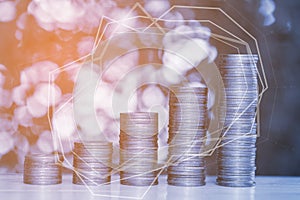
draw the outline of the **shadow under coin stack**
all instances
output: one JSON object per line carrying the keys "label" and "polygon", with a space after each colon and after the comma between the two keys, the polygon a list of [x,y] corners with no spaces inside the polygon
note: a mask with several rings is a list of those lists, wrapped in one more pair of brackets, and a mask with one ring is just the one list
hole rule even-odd
{"label": "shadow under coin stack", "polygon": [[250,187],[255,185],[255,177],[256,137],[256,125],[255,121],[256,117],[257,102],[258,96],[258,89],[256,65],[258,59],[257,55],[250,55],[230,54],[230,55],[221,55],[220,71],[225,87],[226,101],[221,108],[221,111],[226,112],[226,116],[223,131],[223,135],[218,152],[218,171],[217,184],[219,185],[233,187]]}
{"label": "shadow under coin stack", "polygon": [[120,180],[121,184],[125,185],[138,186],[147,186],[154,185],[158,184],[156,167],[157,169],[157,153],[158,145],[157,141],[158,129],[158,114],[149,112],[136,112],[134,113],[121,113],[120,116],[120,166]]}
{"label": "shadow under coin stack", "polygon": [[74,142],[73,163],[74,168],[73,173],[73,184],[98,185],[103,184],[110,183],[111,179],[111,173],[112,151],[112,143],[105,141],[86,141],[82,142]]}
{"label": "shadow under coin stack", "polygon": [[24,166],[23,181],[23,182],[27,184],[38,185],[45,185],[60,184],[62,181],[62,173],[61,166],[59,162],[58,156],[54,154],[29,154],[25,156]]}
{"label": "shadow under coin stack", "polygon": [[208,91],[206,87],[192,87],[184,86],[182,87],[172,87],[170,91],[169,102],[169,137],[168,141],[169,147],[169,157],[168,176],[167,180],[169,185],[180,186],[200,186],[205,185],[205,162],[203,154],[203,147],[205,142],[204,137],[206,136],[207,126],[207,97]]}

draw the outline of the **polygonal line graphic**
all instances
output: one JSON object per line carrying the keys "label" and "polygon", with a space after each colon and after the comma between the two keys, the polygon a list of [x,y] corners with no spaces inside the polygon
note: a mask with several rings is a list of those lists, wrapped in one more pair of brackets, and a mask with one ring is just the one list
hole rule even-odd
{"label": "polygonal line graphic", "polygon": [[261,60],[261,57],[260,58]]}

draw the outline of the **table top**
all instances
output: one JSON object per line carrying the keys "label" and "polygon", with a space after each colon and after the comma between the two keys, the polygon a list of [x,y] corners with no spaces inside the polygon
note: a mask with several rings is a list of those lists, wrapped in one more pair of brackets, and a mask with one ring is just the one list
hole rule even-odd
{"label": "table top", "polygon": [[35,185],[28,185],[23,183],[23,178],[22,174],[2,174],[0,177],[0,199],[7,199],[12,200],[16,199],[45,200],[59,200],[68,199],[75,200],[98,199],[167,199],[178,200],[203,199],[208,200],[212,199],[233,200],[239,200],[270,199],[275,200],[280,199],[291,200],[295,199],[300,200],[300,177],[272,177],[262,176],[256,177],[256,186],[249,188],[232,188],[219,186],[215,184],[215,177],[211,176],[207,177],[205,186],[197,187],[181,187],[171,186],[167,184],[166,177],[165,175],[160,176],[158,185],[150,187],[139,187],[120,185],[117,177],[113,177],[113,182],[109,185],[103,185],[95,187],[89,187],[82,185],[78,185],[72,184],[72,176],[69,174],[63,174],[63,184],[45,186]]}

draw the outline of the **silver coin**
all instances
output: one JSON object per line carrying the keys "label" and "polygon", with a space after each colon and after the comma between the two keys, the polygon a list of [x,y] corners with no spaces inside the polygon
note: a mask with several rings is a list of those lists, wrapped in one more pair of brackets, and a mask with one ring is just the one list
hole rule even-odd
{"label": "silver coin", "polygon": [[110,182],[111,163],[112,157],[111,159],[112,151],[112,143],[105,141],[74,141],[73,160],[73,181],[72,179],[73,184],[86,185],[96,185]]}
{"label": "silver coin", "polygon": [[158,185],[158,180],[156,179],[148,179],[146,180],[137,178],[133,179],[132,178],[130,179],[121,179],[120,182],[122,185],[135,186],[148,186],[153,185],[151,186]]}
{"label": "silver coin", "polygon": [[224,69],[222,70],[221,68],[220,73],[222,77],[243,77],[248,78],[248,77],[250,78],[255,77],[257,76],[256,72],[251,69],[249,70],[239,70],[241,71],[234,69],[236,70],[230,70],[232,71]]}
{"label": "silver coin", "polygon": [[88,177],[78,175],[73,173],[72,183],[74,184],[81,185],[92,185],[96,186],[100,184],[102,185],[103,184],[109,184],[111,180],[110,176],[106,178],[98,177],[90,177],[86,178]]}
{"label": "silver coin", "polygon": [[120,172],[120,183],[124,185],[141,186],[148,186],[152,184],[152,183],[157,184],[158,182],[156,178],[157,173],[145,173],[151,171],[152,171],[157,167],[158,131],[158,113],[153,113],[142,112],[138,113],[120,113],[120,138],[119,142],[121,151],[120,152],[120,163],[119,163],[122,168]]}
{"label": "silver coin", "polygon": [[59,155],[56,153],[54,154],[29,154],[25,156],[24,167],[23,177],[23,181],[25,184],[44,185],[59,184],[62,182],[62,178],[61,167],[59,164],[62,160]]}
{"label": "silver coin", "polygon": [[206,135],[207,119],[208,114],[207,111],[207,95],[208,91],[206,87],[196,88],[185,86],[179,86],[177,87],[171,88],[169,99],[169,137],[168,141],[169,147],[169,158],[170,164],[168,167],[168,184],[180,186],[199,186],[205,184],[205,165],[204,158],[200,156],[192,156],[200,153],[203,148],[205,140],[202,138]]}
{"label": "silver coin", "polygon": [[[253,121],[255,121],[258,98],[258,81],[256,65],[258,59],[258,55],[249,55],[232,54],[228,55],[221,55],[220,67],[219,68],[224,84],[227,103],[220,107],[220,112],[226,112],[225,122],[225,126],[222,131],[223,138],[221,140],[221,146],[218,150],[217,156],[218,164],[218,171],[217,184],[219,185],[233,187],[250,187],[254,185],[255,172],[256,142],[256,124],[253,125]],[[249,133],[248,137],[240,136]]]}
{"label": "silver coin", "polygon": [[187,177],[179,176],[181,177],[172,176],[168,176],[167,181],[169,185],[185,187],[194,187],[201,186],[205,185],[205,177],[196,178],[194,177]]}

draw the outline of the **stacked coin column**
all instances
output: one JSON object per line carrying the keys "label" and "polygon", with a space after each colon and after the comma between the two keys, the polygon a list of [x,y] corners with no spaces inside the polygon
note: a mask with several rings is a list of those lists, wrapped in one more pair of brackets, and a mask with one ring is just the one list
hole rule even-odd
{"label": "stacked coin column", "polygon": [[256,123],[255,121],[258,95],[258,89],[256,64],[258,59],[257,55],[248,55],[233,54],[229,55],[222,55],[221,57],[220,70],[223,80],[225,88],[226,100],[221,108],[220,112],[226,112],[226,116],[223,131],[222,138],[218,152],[218,169],[217,184],[224,186],[235,187],[249,187],[255,185],[255,175],[256,135]]}
{"label": "stacked coin column", "polygon": [[53,154],[29,154],[25,156],[24,167],[23,182],[27,184],[40,185],[45,185],[60,184],[62,181],[62,175],[61,166],[58,161],[57,156]]}
{"label": "stacked coin column", "polygon": [[125,185],[140,186],[145,186],[154,185],[158,184],[156,168],[157,166],[157,153],[158,145],[157,141],[158,131],[158,114],[149,112],[138,112],[134,113],[121,113],[120,117],[120,180],[121,184]]}
{"label": "stacked coin column", "polygon": [[73,161],[73,183],[75,184],[96,185],[109,183],[111,179],[111,173],[112,151],[112,143],[105,141],[86,141],[82,142],[74,142]]}
{"label": "stacked coin column", "polygon": [[169,137],[168,141],[169,147],[169,157],[168,176],[167,180],[169,185],[182,186],[200,186],[205,185],[205,162],[203,154],[203,147],[205,142],[204,138],[207,130],[207,95],[208,91],[206,87],[174,87],[170,89],[169,104]]}

